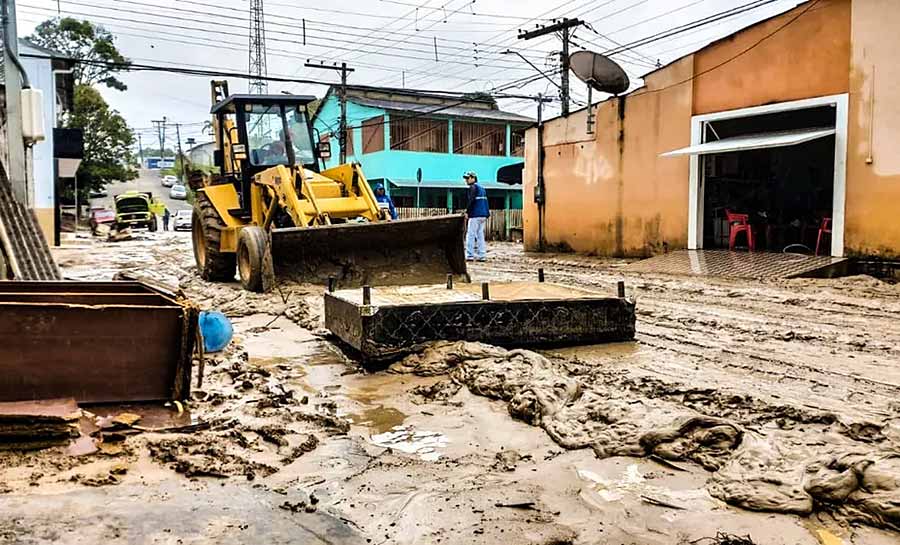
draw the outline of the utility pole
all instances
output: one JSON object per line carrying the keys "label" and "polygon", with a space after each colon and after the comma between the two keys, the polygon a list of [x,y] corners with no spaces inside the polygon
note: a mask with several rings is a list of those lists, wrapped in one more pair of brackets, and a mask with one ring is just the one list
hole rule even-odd
{"label": "utility pole", "polygon": [[141,167],[143,167],[144,159],[142,144],[142,137],[140,133],[138,133],[139,156]]}
{"label": "utility pole", "polygon": [[335,70],[341,72],[341,84],[339,92],[340,107],[341,111],[340,118],[339,138],[340,154],[340,164],[346,163],[347,122],[346,103],[346,91],[348,74],[356,70],[347,67],[346,63],[342,62],[340,66],[332,65],[316,64],[307,62],[305,66],[311,68],[315,68]]}
{"label": "utility pole", "polygon": [[181,173],[182,177],[181,181],[184,182],[186,178],[185,165],[184,156],[182,150],[180,134],[180,124],[176,123],[175,125],[176,129],[177,145],[177,158],[180,158],[181,162]]}
{"label": "utility pole", "polygon": [[13,189],[14,197],[23,205],[30,206],[32,200],[27,181],[27,169],[25,155],[25,148],[22,130],[21,100],[22,80],[27,80],[27,75],[21,67],[18,58],[18,51],[16,9],[15,0],[2,0],[2,13],[4,52],[4,66],[6,70],[5,84],[8,157],[7,174]]}
{"label": "utility pole", "polygon": [[249,84],[249,93],[254,94],[266,94],[267,90],[266,78],[267,74],[267,58],[265,40],[265,32],[263,0],[250,0],[250,9],[249,48],[249,72],[253,77]]}
{"label": "utility pole", "polygon": [[569,87],[569,51],[570,29],[583,25],[583,21],[579,19],[573,19],[563,18],[560,21],[548,26],[541,26],[534,30],[519,32],[518,39],[528,40],[549,34],[560,32],[562,40],[562,50],[560,54],[561,74],[560,96],[561,100],[561,112],[563,116],[568,115],[570,98]]}
{"label": "utility pole", "polygon": [[158,139],[160,147],[160,166],[164,159],[165,149],[165,140],[166,124],[167,118],[164,116],[162,120],[153,120],[152,122],[157,129]]}

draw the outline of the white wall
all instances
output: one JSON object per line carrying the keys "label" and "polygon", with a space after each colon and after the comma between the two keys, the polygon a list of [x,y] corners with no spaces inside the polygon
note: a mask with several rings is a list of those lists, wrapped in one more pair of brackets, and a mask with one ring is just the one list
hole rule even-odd
{"label": "white wall", "polygon": [[[43,92],[44,111],[44,131],[47,139],[34,145],[32,149],[34,200],[33,208],[54,208],[54,166],[53,129],[56,125],[56,113],[55,84],[50,60],[31,58],[22,56],[21,61],[28,74],[32,88],[39,89]],[[26,45],[20,43],[19,53],[32,53],[40,55],[44,53],[28,49]]]}

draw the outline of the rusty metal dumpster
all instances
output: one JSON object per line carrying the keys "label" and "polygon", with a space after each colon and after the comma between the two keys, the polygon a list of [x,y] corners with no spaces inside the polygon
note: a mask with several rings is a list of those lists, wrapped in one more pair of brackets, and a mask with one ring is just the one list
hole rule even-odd
{"label": "rusty metal dumpster", "polygon": [[10,401],[70,397],[81,403],[114,402],[183,399],[189,396],[192,358],[198,333],[198,311],[193,305],[167,291],[138,282],[73,282],[69,281],[25,282],[0,282],[0,401]]}
{"label": "rusty metal dumpster", "polygon": [[403,356],[423,343],[440,340],[458,340],[477,341],[508,347],[562,346],[633,340],[635,332],[635,306],[633,301],[622,297],[610,297],[584,289],[542,282],[491,283],[485,300],[480,284],[458,284],[450,289],[442,285],[371,288],[368,304],[364,301],[363,290],[340,290],[325,294],[325,326],[366,364],[375,365]]}

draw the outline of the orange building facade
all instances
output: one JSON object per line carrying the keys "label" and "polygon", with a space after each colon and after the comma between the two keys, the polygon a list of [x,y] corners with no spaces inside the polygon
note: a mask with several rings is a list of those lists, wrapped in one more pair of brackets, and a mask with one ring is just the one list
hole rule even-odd
{"label": "orange building facade", "polygon": [[806,108],[833,108],[834,127],[832,256],[871,255],[894,259],[900,257],[900,153],[895,153],[900,136],[900,63],[891,57],[900,51],[900,12],[892,0],[823,0],[802,4],[790,11],[744,29],[645,76],[644,87],[594,106],[595,124],[593,135],[586,132],[586,109],[546,122],[543,129],[543,206],[534,201],[538,181],[538,131],[534,127],[527,132],[524,186],[524,232],[526,249],[562,249],[597,255],[650,256],[675,248],[703,248],[703,167],[698,155],[662,156],[668,152],[705,142],[706,125],[758,116],[773,116]]}

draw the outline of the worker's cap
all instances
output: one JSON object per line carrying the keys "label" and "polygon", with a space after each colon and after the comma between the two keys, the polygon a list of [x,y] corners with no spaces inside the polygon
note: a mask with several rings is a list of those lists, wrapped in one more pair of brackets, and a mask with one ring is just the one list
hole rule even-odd
{"label": "worker's cap", "polygon": [[464,173],[463,178],[476,178],[477,180],[477,174],[473,171],[468,171]]}
{"label": "worker's cap", "polygon": [[382,183],[376,183],[374,187],[375,191],[382,190],[386,189]]}

